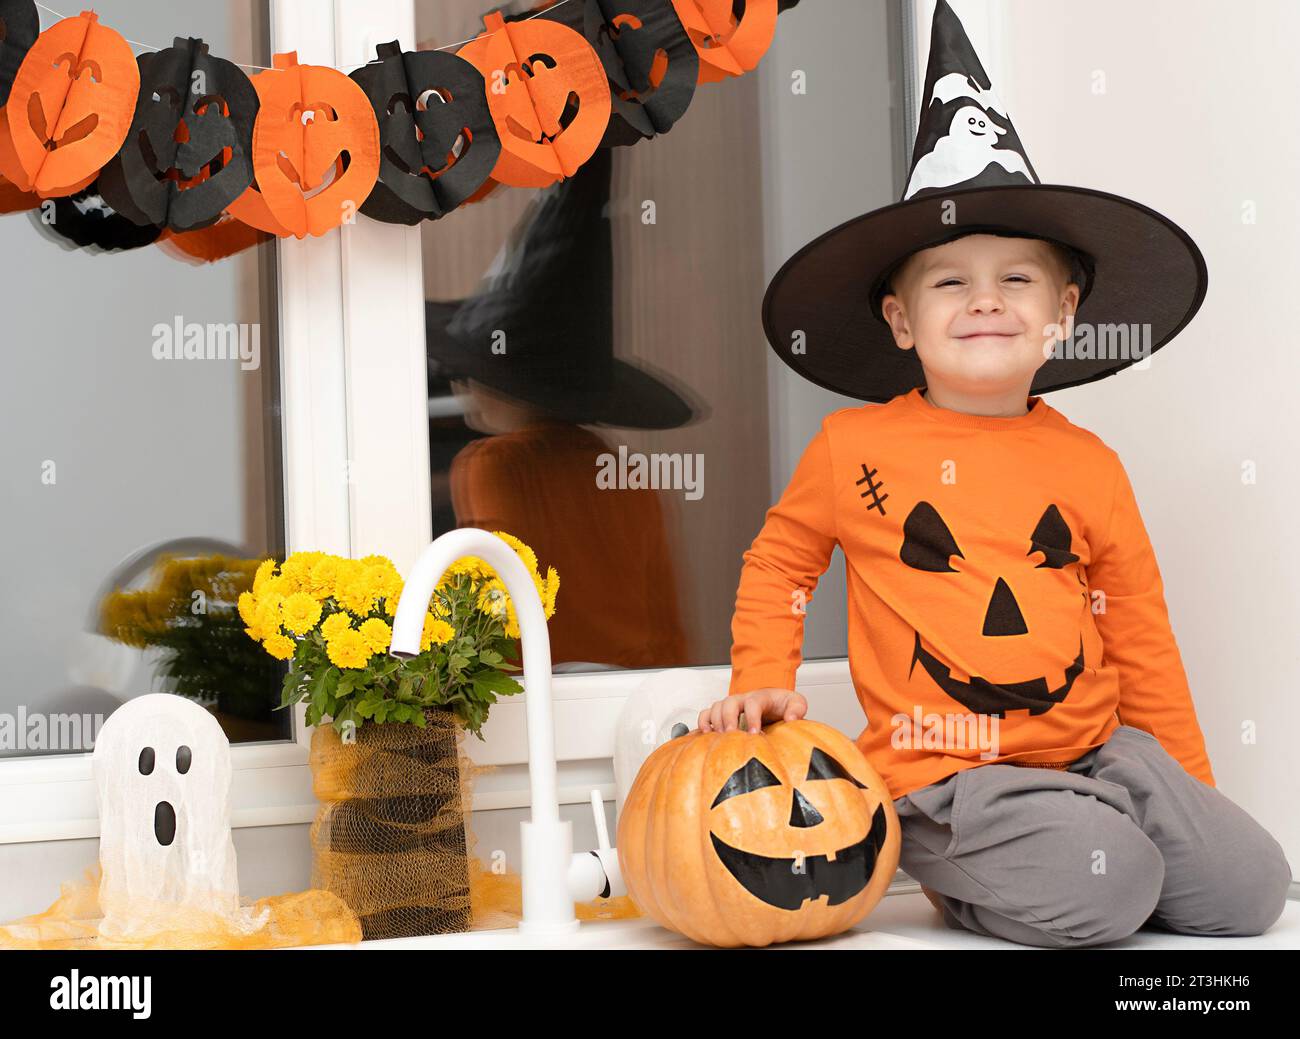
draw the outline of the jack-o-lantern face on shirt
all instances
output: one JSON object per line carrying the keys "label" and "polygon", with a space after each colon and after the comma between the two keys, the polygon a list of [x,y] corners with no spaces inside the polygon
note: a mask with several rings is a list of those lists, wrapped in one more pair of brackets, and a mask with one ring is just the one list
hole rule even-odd
{"label": "jack-o-lantern face on shirt", "polygon": [[[960,532],[952,530],[931,502],[919,501],[905,518],[899,559],[916,573],[911,584],[914,601],[924,603],[953,650],[972,665],[969,677],[954,676],[952,665],[924,646],[920,633],[916,632],[912,667],[919,663],[932,682],[972,712],[1000,717],[1012,710],[1027,710],[1031,716],[1042,714],[1065,699],[1084,666],[1082,618],[1090,604],[1079,556],[1071,551],[1073,537],[1057,505],[1049,503],[1023,533],[1024,556],[993,553],[974,561],[962,550]],[[972,599],[980,606],[971,612]]]}

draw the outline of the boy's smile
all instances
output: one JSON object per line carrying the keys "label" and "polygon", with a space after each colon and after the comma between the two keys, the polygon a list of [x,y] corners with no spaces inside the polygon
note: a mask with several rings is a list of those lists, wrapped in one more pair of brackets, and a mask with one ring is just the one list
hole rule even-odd
{"label": "boy's smile", "polygon": [[1080,287],[1068,281],[1068,271],[1050,243],[1037,239],[973,233],[911,255],[894,276],[890,292],[882,301],[882,310],[900,349],[916,349],[926,376],[927,399],[941,407],[987,415],[1022,415],[1034,374],[1045,362],[1055,341],[1050,331],[1064,324],[1077,305]]}

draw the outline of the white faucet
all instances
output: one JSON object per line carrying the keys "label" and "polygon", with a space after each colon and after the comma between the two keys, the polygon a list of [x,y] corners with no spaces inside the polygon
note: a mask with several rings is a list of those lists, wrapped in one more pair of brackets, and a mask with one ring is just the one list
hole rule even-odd
{"label": "white faucet", "polygon": [[405,583],[393,623],[390,654],[403,659],[417,655],[430,600],[445,571],[457,560],[470,555],[485,560],[502,580],[514,606],[521,633],[531,799],[531,820],[521,822],[522,919],[519,931],[538,935],[568,933],[578,928],[574,902],[626,894],[615,849],[610,847],[601,799],[595,790],[591,795],[600,847],[592,852],[573,854],[571,822],[559,819],[551,680],[551,653],[545,613],[535,585],[525,564],[504,540],[479,528],[459,528],[439,536],[422,552]]}

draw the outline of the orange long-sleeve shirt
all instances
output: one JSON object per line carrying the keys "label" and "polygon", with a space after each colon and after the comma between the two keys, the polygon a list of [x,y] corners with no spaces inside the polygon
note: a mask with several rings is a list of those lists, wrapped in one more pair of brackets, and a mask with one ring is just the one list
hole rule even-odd
{"label": "orange long-sleeve shirt", "polygon": [[801,654],[804,612],[838,542],[847,561],[848,657],[852,681],[869,723],[856,742],[897,798],[966,768],[994,762],[1061,768],[1104,742],[1121,723],[1147,731],[1194,776],[1215,785],[1165,601],[1160,571],[1120,456],[1094,434],[1075,425],[1037,396],[1024,416],[976,416],[932,405],[917,388],[884,404],[844,408],[826,416],[749,550],[745,552],[733,619],[731,695],[770,686],[792,689]]}

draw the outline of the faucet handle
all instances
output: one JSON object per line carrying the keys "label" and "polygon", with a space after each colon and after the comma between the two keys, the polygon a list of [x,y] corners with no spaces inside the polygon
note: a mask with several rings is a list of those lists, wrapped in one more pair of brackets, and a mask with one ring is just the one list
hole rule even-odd
{"label": "faucet handle", "polygon": [[591,801],[594,818],[594,822],[598,840],[598,848],[602,850],[609,850],[610,846],[606,818],[603,806],[603,801],[599,788],[593,788],[591,792]]}

